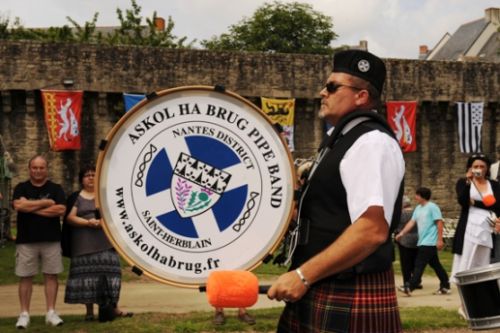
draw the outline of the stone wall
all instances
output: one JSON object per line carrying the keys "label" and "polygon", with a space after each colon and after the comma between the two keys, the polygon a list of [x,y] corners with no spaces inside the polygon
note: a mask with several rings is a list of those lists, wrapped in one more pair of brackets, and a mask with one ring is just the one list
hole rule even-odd
{"label": "stone wall", "polygon": [[[309,157],[314,155],[323,134],[324,124],[316,116],[320,103],[318,94],[330,70],[330,57],[313,55],[213,52],[198,50],[170,50],[140,47],[124,47],[28,42],[1,42],[0,46],[0,132],[8,150],[13,153],[17,168],[13,184],[28,178],[26,161],[36,153],[48,153],[52,179],[63,184],[68,192],[77,189],[77,175],[80,164],[89,160],[97,160],[98,144],[123,114],[122,92],[148,93],[178,86],[223,84],[227,89],[246,97],[258,105],[260,97],[296,97],[296,129],[294,157]],[[499,64],[487,63],[439,62],[393,59],[386,59],[388,75],[384,100],[417,100],[419,105],[417,113],[417,152],[404,154],[407,166],[406,193],[412,196],[416,187],[425,186],[433,189],[435,201],[440,205],[447,217],[456,217],[458,213],[454,192],[454,185],[457,178],[463,175],[467,155],[460,153],[458,148],[457,117],[454,108],[454,101],[484,101],[483,151],[493,156],[500,142],[500,108],[499,104],[500,78]],[[40,94],[41,88],[62,89],[62,80],[69,78],[75,81],[73,88],[85,91],[82,121],[82,151],[50,152]]]}

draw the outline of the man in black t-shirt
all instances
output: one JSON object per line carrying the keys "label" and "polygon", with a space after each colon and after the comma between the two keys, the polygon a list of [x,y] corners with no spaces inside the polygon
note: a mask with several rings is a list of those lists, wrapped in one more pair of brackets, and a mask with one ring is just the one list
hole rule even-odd
{"label": "man in black t-shirt", "polygon": [[60,242],[61,235],[60,218],[65,212],[64,200],[65,196],[61,186],[48,180],[48,162],[43,156],[37,155],[28,162],[30,179],[17,185],[14,190],[13,199],[13,205],[17,213],[16,263],[15,274],[20,277],[19,288],[19,294],[21,313],[16,324],[16,328],[27,328],[30,321],[29,308],[32,292],[33,277],[38,273],[40,262],[44,279],[46,303],[47,308],[46,323],[54,326],[58,326],[64,323],[55,311],[55,306],[58,288],[57,274],[63,271]]}

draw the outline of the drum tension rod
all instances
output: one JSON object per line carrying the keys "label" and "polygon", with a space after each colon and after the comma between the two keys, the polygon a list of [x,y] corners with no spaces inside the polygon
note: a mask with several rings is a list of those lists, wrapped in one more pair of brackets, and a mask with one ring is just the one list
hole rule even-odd
{"label": "drum tension rod", "polygon": [[214,86],[214,90],[218,92],[224,93],[225,91],[226,90],[224,85],[220,85],[218,84]]}
{"label": "drum tension rod", "polygon": [[143,271],[139,268],[137,266],[133,266],[132,268],[132,272],[133,272],[139,276],[141,276],[143,273]]}

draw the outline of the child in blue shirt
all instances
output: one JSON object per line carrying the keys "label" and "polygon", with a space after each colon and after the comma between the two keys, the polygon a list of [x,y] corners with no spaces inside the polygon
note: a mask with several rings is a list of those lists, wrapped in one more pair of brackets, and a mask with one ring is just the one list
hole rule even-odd
{"label": "child in blue shirt", "polygon": [[404,292],[407,296],[411,296],[411,292],[418,287],[420,281],[427,264],[431,266],[440,280],[440,287],[435,294],[450,294],[450,285],[448,275],[439,260],[438,253],[444,246],[443,237],[443,218],[439,207],[434,203],[430,201],[431,195],[431,190],[424,187],[417,189],[415,198],[419,205],[415,208],[412,218],[400,232],[395,236],[398,241],[403,235],[407,233],[417,224],[419,237],[417,245],[418,249],[415,265],[410,281],[405,284]]}

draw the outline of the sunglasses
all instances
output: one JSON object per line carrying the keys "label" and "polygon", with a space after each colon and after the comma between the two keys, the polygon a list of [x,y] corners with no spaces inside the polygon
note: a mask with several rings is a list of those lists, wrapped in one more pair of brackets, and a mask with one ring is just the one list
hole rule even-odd
{"label": "sunglasses", "polygon": [[328,82],[325,86],[325,88],[329,94],[333,94],[334,93],[340,88],[344,86],[345,87],[347,87],[358,90],[364,90],[361,88],[344,84],[340,84],[332,82]]}
{"label": "sunglasses", "polygon": [[475,154],[471,155],[471,158],[484,158],[487,156],[484,154]]}

